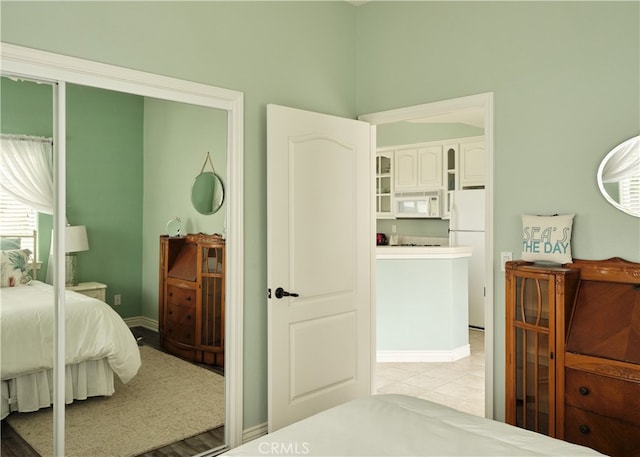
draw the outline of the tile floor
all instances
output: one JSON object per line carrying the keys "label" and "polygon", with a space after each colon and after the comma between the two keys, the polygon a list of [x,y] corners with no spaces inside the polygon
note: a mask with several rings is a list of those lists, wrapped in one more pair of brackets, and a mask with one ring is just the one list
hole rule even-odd
{"label": "tile floor", "polygon": [[471,356],[453,362],[413,363],[377,363],[375,385],[378,393],[394,393],[410,395],[443,404],[474,415],[484,416],[484,331],[469,329],[469,338],[471,349]]}

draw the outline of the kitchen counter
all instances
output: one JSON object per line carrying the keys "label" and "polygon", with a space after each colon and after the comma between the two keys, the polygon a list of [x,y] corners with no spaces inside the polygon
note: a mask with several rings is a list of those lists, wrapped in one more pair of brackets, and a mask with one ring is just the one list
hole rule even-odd
{"label": "kitchen counter", "polygon": [[468,266],[473,249],[469,246],[376,246],[376,286],[377,362],[444,362],[457,360],[471,354],[468,339]]}
{"label": "kitchen counter", "polygon": [[466,257],[471,257],[473,250],[471,246],[376,246],[376,259],[450,259]]}

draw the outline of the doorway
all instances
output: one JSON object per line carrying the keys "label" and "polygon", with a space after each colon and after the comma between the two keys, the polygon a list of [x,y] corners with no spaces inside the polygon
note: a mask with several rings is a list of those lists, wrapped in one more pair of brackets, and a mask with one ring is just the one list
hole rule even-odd
{"label": "doorway", "polygon": [[[476,348],[476,353],[482,358],[484,393],[484,417],[493,418],[493,265],[493,96],[493,92],[474,95],[364,115],[358,118],[372,124],[372,137],[376,139],[378,126],[402,122],[419,122],[433,125],[440,124],[468,123],[476,124],[482,121],[484,146],[486,155],[485,170],[485,250],[486,254],[484,262],[485,279],[484,319],[485,323],[484,332],[477,334],[478,330],[470,330],[470,340]],[[409,364],[404,366],[405,370],[399,371],[393,367],[386,373],[389,378],[413,378],[413,382],[436,383],[435,376],[426,375],[423,367]],[[467,362],[460,363],[456,366],[463,371],[477,369],[479,361],[468,358]],[[373,147],[371,152],[375,154],[377,147]],[[484,348],[480,352],[480,344]],[[412,144],[417,141],[407,141]],[[407,392],[412,390],[406,387]],[[373,156],[372,163],[376,160]]]}

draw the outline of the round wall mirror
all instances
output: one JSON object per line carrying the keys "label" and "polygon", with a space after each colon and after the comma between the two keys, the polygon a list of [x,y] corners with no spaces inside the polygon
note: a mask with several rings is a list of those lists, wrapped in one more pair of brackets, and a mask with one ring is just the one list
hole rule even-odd
{"label": "round wall mirror", "polygon": [[210,215],[216,213],[222,205],[224,198],[224,190],[222,182],[219,176],[212,172],[203,172],[196,177],[191,190],[191,201],[194,208],[200,213],[206,215]]}
{"label": "round wall mirror", "polygon": [[599,188],[604,197],[616,208],[635,217],[640,217],[640,136],[636,136],[625,141],[617,146],[605,156],[598,169],[597,178]]}

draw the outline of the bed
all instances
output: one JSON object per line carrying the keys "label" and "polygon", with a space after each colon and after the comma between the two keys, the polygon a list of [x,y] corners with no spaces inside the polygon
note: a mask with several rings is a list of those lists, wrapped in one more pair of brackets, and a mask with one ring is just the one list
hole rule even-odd
{"label": "bed", "polygon": [[[1,252],[0,325],[0,368],[1,376],[0,393],[1,419],[14,411],[31,412],[51,405],[53,396],[53,358],[54,298],[52,286],[33,279],[23,263],[36,264],[31,260],[26,260],[30,252],[22,248],[18,254],[15,250]],[[136,340],[124,321],[110,306],[99,300],[71,291],[65,291],[65,324],[66,328],[65,367],[66,372],[65,403],[69,403],[95,396],[108,396],[114,394],[114,374],[126,383],[135,376],[140,366],[140,355]]]}
{"label": "bed", "polygon": [[448,407],[418,398],[395,394],[391,395],[376,395],[354,400],[322,412],[228,451],[225,456],[303,455],[312,456],[508,456],[586,456],[603,455],[593,450],[499,422],[461,412]]}

